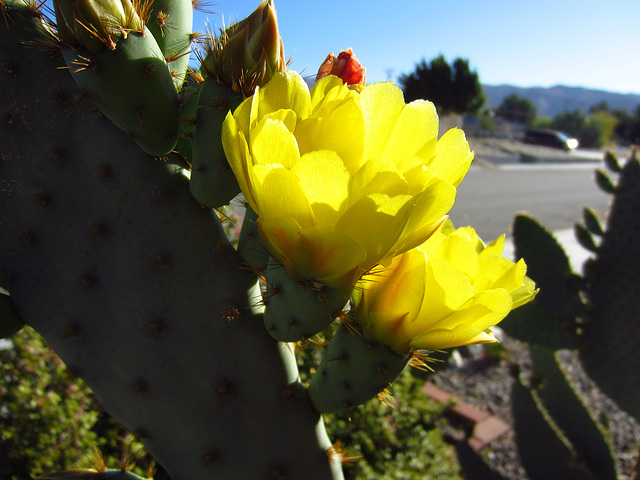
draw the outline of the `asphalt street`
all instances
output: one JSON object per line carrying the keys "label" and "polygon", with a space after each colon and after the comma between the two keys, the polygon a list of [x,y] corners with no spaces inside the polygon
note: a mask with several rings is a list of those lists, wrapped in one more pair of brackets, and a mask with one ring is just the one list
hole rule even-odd
{"label": "asphalt street", "polygon": [[602,220],[607,209],[609,197],[597,187],[594,181],[594,170],[601,166],[600,162],[561,164],[504,164],[496,165],[480,162],[472,167],[458,188],[456,203],[450,213],[450,217],[456,226],[472,225],[485,241],[490,241],[504,233],[509,234],[514,216],[522,212],[528,213],[552,231],[559,230],[572,229],[574,224],[581,219],[584,206],[587,205],[597,212]]}

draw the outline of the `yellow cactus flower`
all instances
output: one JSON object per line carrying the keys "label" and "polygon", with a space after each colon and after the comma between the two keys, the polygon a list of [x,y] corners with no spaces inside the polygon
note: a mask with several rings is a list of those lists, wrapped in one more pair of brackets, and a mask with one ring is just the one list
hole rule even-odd
{"label": "yellow cactus flower", "polygon": [[347,85],[338,77],[328,76],[317,82],[311,90],[296,72],[286,71],[276,74],[270,82],[245,101],[224,121],[222,139],[225,153],[248,203],[257,214],[261,240],[273,256],[283,263],[292,279],[317,281],[330,287],[351,288],[363,273],[380,263],[388,265],[393,257],[422,243],[442,224],[455,199],[456,189],[469,167],[473,156],[461,130],[452,129],[438,140],[438,118],[433,104],[422,100],[405,104],[401,90],[391,82],[368,85]]}
{"label": "yellow cactus flower", "polygon": [[359,282],[355,290],[356,315],[365,337],[386,345],[404,354],[408,349],[427,349],[432,350],[474,344],[490,343],[496,341],[490,329],[504,319],[511,310],[532,300],[537,293],[534,282],[526,276],[526,265],[522,259],[515,263],[503,257],[504,235],[486,247],[471,226],[454,230],[449,220],[441,230],[420,246],[396,257],[389,268],[378,267]]}

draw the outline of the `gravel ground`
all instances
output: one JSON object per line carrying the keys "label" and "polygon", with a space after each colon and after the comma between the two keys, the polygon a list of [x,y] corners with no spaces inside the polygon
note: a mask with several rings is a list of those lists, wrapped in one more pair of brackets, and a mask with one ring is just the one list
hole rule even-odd
{"label": "gravel ground", "polygon": [[[484,410],[513,425],[510,407],[510,386],[513,378],[511,374],[514,365],[518,365],[524,374],[530,370],[530,361],[526,347],[513,339],[503,338],[504,354],[500,362],[481,359],[468,360],[462,367],[448,369],[435,375],[431,380],[439,387],[454,394],[456,398]],[[579,391],[585,403],[597,419],[606,414],[609,419],[620,480],[632,480],[638,460],[640,425],[631,417],[621,410],[609,398],[602,394],[592,381],[583,371],[575,353],[570,351],[561,351],[560,358],[571,380]],[[519,463],[514,431],[508,433],[492,443],[484,451],[492,461],[493,467],[509,479],[519,480],[528,478]]]}

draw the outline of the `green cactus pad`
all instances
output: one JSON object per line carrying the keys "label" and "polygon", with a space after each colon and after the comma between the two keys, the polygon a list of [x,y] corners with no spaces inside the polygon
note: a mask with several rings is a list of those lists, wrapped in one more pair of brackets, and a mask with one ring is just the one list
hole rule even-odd
{"label": "green cactus pad", "polygon": [[640,344],[640,276],[636,263],[640,246],[640,165],[635,158],[629,160],[622,169],[609,214],[605,235],[602,239],[595,261],[591,267],[591,281],[587,290],[589,301],[589,314],[583,327],[584,332],[579,345],[580,357],[587,372],[597,383],[599,387],[627,412],[640,420],[640,356],[638,348]]}
{"label": "green cactus pad", "polygon": [[13,306],[10,296],[0,293],[0,339],[9,337],[19,331],[26,324],[20,317]]}
{"label": "green cactus pad", "polygon": [[0,190],[0,264],[9,277],[6,283],[17,312],[46,339],[72,372],[84,378],[106,410],[140,436],[148,451],[175,479],[235,478],[342,479],[341,467],[326,454],[331,445],[320,418],[298,380],[295,359],[291,351],[265,334],[261,317],[254,314],[251,303],[255,282],[226,238],[217,217],[193,200],[184,177],[142,151],[134,144],[122,147],[122,133],[106,118],[67,108],[77,89],[68,73],[60,68],[62,60],[23,45],[34,36],[18,26],[30,22],[29,9],[13,9],[13,0],[8,11],[10,30],[0,21],[0,86],[0,177],[4,185]]}
{"label": "green cactus pad", "polygon": [[553,351],[542,347],[531,347],[531,355],[534,374],[539,387],[536,391],[538,398],[557,426],[571,443],[576,452],[578,459],[596,475],[599,480],[615,480],[617,476],[616,467],[608,434],[587,409],[575,390],[567,380],[565,375],[558,363],[556,356]]}
{"label": "green cactus pad", "polygon": [[622,171],[622,167],[619,162],[616,155],[610,151],[606,151],[604,158],[604,162],[608,169],[615,173],[619,173]]}
{"label": "green cactus pad", "polygon": [[176,90],[180,90],[184,82],[188,67],[192,39],[193,5],[191,0],[154,0],[151,5],[146,25],[155,38],[160,49],[166,58],[169,70],[173,77]]}
{"label": "green cactus pad", "polygon": [[221,134],[223,122],[228,112],[233,111],[243,100],[242,94],[225,85],[218,83],[215,77],[208,77],[200,87],[196,118],[196,125],[193,132],[192,143],[193,154],[190,187],[193,196],[202,204],[210,208],[216,208],[229,203],[241,191],[236,178],[226,159],[222,145]]}
{"label": "green cactus pad", "polygon": [[[163,156],[172,151],[178,139],[180,128],[179,120],[180,112],[177,93],[163,54],[151,34],[143,35],[131,33],[118,42],[115,50],[107,50],[95,55],[85,51],[77,51],[67,48],[63,50],[67,66],[78,86],[87,94],[100,110],[107,117],[121,129],[147,153],[156,156]],[[121,146],[125,144],[126,137],[118,141]]]}
{"label": "green cactus pad", "polygon": [[525,215],[517,215],[513,225],[513,236],[517,258],[524,258],[528,268],[527,274],[541,290],[534,301],[511,312],[507,318],[500,323],[500,327],[509,335],[522,341],[545,346],[554,349],[575,347],[577,339],[577,317],[581,315],[582,305],[577,286],[576,277],[572,272],[567,255],[550,232],[549,232],[534,219]]}
{"label": "green cactus pad", "polygon": [[604,171],[600,169],[595,171],[595,181],[599,188],[605,192],[610,194],[614,194],[616,189],[615,185],[608,174]]}
{"label": "green cactus pad", "polygon": [[324,353],[316,372],[311,377],[309,391],[312,401],[321,413],[335,413],[351,409],[374,398],[394,381],[406,367],[410,359],[410,355],[401,355],[375,342],[364,339],[359,332],[341,325]]}
{"label": "green cactus pad", "polygon": [[483,459],[480,453],[475,451],[469,444],[465,438],[464,440],[455,441],[454,445],[459,462],[463,472],[465,480],[507,480],[507,478],[491,468]]}
{"label": "green cactus pad", "polygon": [[587,227],[581,224],[577,223],[574,227],[574,231],[575,237],[578,242],[582,247],[591,252],[596,253],[598,250],[598,246],[592,234]]}
{"label": "green cactus pad", "polygon": [[238,243],[238,252],[240,256],[254,272],[262,272],[266,270],[270,257],[268,250],[261,244],[259,236],[259,231],[257,223],[258,216],[249,205],[247,205]]}
{"label": "green cactus pad", "polygon": [[193,133],[197,119],[196,120],[197,107],[200,85],[192,76],[183,86],[179,94],[181,106],[180,111],[181,115],[180,124],[180,132],[178,141],[173,149],[183,160],[187,165],[187,169],[190,169],[192,164],[192,141]]}
{"label": "green cactus pad", "polygon": [[583,219],[584,225],[588,231],[595,235],[600,236],[604,235],[604,231],[601,223],[596,212],[589,207],[585,207],[583,211]]}
{"label": "green cactus pad", "polygon": [[310,338],[326,329],[330,325],[345,306],[351,295],[351,289],[337,289],[319,285],[309,281],[295,281],[289,278],[284,268],[273,259],[267,267],[265,274],[267,286],[264,298],[265,308],[264,319],[265,327],[271,336],[280,341],[287,342],[294,342]]}
{"label": "green cactus pad", "polygon": [[521,462],[531,480],[561,479],[566,480],[597,480],[598,478],[582,465],[575,460],[574,452],[562,437],[558,436],[557,430],[548,420],[529,390],[517,380],[512,383],[511,398],[512,412],[517,445]]}

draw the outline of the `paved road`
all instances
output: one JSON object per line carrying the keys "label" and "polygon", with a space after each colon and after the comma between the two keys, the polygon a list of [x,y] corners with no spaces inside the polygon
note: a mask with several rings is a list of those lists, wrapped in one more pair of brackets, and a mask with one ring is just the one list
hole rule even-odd
{"label": "paved road", "polygon": [[485,168],[477,165],[470,170],[458,189],[458,197],[450,216],[456,226],[472,225],[485,241],[491,241],[503,233],[509,234],[514,215],[522,211],[527,212],[551,230],[570,229],[581,217],[584,206],[588,205],[595,210],[603,222],[609,199],[594,183],[593,172],[600,164],[595,162],[591,164],[535,164],[529,165],[523,164],[501,165],[497,168]]}

